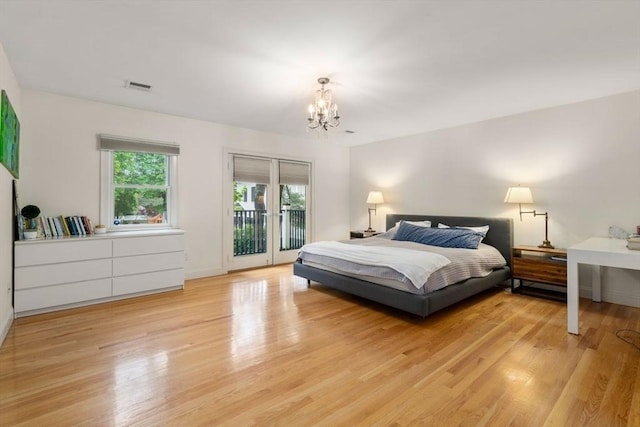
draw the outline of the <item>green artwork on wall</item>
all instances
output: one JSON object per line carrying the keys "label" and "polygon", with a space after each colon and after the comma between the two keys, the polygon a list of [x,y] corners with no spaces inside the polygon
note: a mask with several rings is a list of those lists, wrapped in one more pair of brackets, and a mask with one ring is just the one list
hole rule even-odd
{"label": "green artwork on wall", "polygon": [[20,125],[17,117],[7,95],[4,89],[1,93],[0,110],[0,161],[11,173],[15,178],[19,178],[19,137]]}

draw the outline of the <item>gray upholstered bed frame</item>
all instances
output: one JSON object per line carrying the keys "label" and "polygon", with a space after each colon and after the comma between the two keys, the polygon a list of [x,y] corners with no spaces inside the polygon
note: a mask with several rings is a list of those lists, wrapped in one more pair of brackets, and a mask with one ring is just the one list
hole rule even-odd
{"label": "gray upholstered bed frame", "polygon": [[394,226],[396,222],[401,220],[414,221],[430,220],[433,227],[437,226],[439,222],[452,226],[478,226],[489,225],[490,229],[483,242],[497,248],[507,261],[507,266],[496,270],[488,276],[481,278],[472,278],[425,295],[416,295],[362,280],[357,279],[305,265],[298,261],[294,265],[293,271],[296,276],[306,278],[310,285],[312,280],[327,287],[332,288],[424,317],[476,294],[504,282],[510,278],[511,249],[513,245],[512,223],[511,219],[505,218],[479,217],[466,217],[402,214],[393,214],[386,217],[387,230]]}

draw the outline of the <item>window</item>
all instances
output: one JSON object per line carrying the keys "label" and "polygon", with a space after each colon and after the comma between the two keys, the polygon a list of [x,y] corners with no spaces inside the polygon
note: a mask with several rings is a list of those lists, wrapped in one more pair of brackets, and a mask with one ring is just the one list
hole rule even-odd
{"label": "window", "polygon": [[100,147],[102,154],[102,187],[101,222],[110,228],[129,229],[177,226],[175,172],[179,146],[148,142],[104,135],[100,135]]}

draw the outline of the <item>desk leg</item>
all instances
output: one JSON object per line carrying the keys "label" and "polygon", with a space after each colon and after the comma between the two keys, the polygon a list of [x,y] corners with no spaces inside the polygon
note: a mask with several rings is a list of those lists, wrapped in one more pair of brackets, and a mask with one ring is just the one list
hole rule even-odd
{"label": "desk leg", "polygon": [[579,335],[579,318],[578,314],[579,308],[578,271],[578,264],[574,261],[568,260],[567,269],[567,325],[569,333]]}
{"label": "desk leg", "polygon": [[601,294],[602,272],[602,268],[598,265],[592,265],[592,300],[595,302],[601,302]]}

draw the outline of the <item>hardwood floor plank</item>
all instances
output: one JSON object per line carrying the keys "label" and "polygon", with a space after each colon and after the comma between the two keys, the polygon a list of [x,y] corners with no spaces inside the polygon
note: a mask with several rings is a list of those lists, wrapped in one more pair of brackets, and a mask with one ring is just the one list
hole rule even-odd
{"label": "hardwood floor plank", "polygon": [[581,337],[566,333],[566,308],[563,303],[491,290],[424,319],[331,290],[293,276],[288,265],[188,281],[184,290],[17,319],[0,350],[0,426],[67,425],[225,425],[348,426],[430,425],[497,426],[575,425],[640,426],[640,350],[614,336],[618,329],[640,329],[640,309],[581,300]]}

